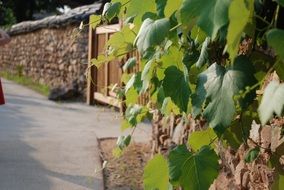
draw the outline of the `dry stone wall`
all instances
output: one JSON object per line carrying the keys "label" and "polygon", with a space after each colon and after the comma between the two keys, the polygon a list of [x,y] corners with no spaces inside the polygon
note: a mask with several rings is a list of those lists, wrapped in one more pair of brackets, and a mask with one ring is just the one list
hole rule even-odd
{"label": "dry stone wall", "polygon": [[8,44],[0,48],[0,69],[3,71],[7,71],[16,74],[20,73],[50,87],[50,88],[63,87],[70,85],[75,82],[79,85],[79,90],[83,93],[86,81],[84,73],[85,73],[87,66],[88,38],[88,34],[86,30],[83,30],[80,34],[75,37],[74,36],[77,30],[77,25],[70,26],[66,26],[59,28],[45,28],[31,32],[17,35],[11,37],[11,42]]}
{"label": "dry stone wall", "polygon": [[78,34],[78,28],[81,21],[88,22],[89,15],[94,14],[99,14],[101,11],[103,3],[101,1],[93,4],[80,7],[71,10],[65,14],[52,16],[36,21],[27,21],[14,25],[7,31],[11,37],[11,42],[4,46],[0,47],[0,71],[5,71],[16,74],[20,74],[27,76],[40,83],[48,85],[52,89],[56,89],[69,88],[74,88],[75,85],[78,92],[85,95],[86,81],[85,73],[87,68],[88,46],[88,31],[87,27]]}

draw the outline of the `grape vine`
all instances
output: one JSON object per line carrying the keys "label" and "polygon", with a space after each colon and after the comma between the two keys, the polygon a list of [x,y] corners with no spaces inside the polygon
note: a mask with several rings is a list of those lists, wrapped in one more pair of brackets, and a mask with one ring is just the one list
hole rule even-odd
{"label": "grape vine", "polygon": [[[140,64],[140,70],[132,74],[124,74],[123,79],[125,87],[117,90],[119,95],[125,97],[126,110],[122,128],[133,128],[146,117],[150,118],[156,109],[165,117],[172,113],[179,116],[186,122],[188,115],[196,119],[203,118],[206,122],[205,127],[200,131],[196,131],[191,134],[187,144],[179,145],[169,151],[168,156],[157,154],[146,166],[144,172],[144,186],[146,190],[158,189],[163,190],[181,187],[185,190],[208,189],[218,175],[220,168],[220,158],[217,143],[238,149],[242,143],[247,144],[248,140],[253,141],[255,147],[248,151],[244,161],[253,162],[262,151],[262,145],[254,141],[248,134],[254,122],[261,123],[262,127],[274,120],[283,118],[284,96],[284,25],[283,21],[284,7],[284,0],[149,0],[145,1],[137,0],[113,0],[105,5],[102,15],[91,15],[89,24],[94,28],[99,24],[104,25],[118,18],[122,24],[122,29],[111,37],[106,46],[106,54],[100,55],[91,62],[98,67],[114,59],[126,59],[132,52],[139,51],[139,57],[130,57],[123,66],[124,72]],[[284,190],[284,184],[279,182],[284,180],[283,162],[280,161],[284,153],[283,149],[284,141],[273,148],[266,147],[264,151],[269,152],[271,167],[278,167],[274,187]],[[129,144],[131,136],[120,138],[118,149],[121,150]],[[143,106],[138,104],[139,97],[146,93],[150,95],[149,103]],[[240,135],[241,142],[229,137]]]}

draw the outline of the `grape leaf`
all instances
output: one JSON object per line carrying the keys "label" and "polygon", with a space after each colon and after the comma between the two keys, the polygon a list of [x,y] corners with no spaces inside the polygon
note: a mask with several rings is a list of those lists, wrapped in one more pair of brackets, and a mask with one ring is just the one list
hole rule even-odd
{"label": "grape leaf", "polygon": [[265,89],[264,94],[263,96],[258,110],[261,122],[264,125],[271,119],[274,113],[275,113],[279,116],[281,116],[283,110],[284,104],[284,84],[279,84],[279,82],[277,81],[271,81]]}
{"label": "grape leaf", "polygon": [[197,153],[193,154],[187,150],[186,145],[180,145],[172,150],[169,155],[169,159],[170,179],[173,182],[177,182],[181,185],[184,190],[193,190],[208,189],[214,180],[218,175],[218,157],[214,151],[208,146],[203,146]]}
{"label": "grape leaf", "polygon": [[[232,63],[238,53],[240,40],[243,32],[247,24],[249,23],[251,14],[253,11],[253,5],[254,5],[252,0],[245,1],[243,0],[233,0],[231,4],[229,10],[229,21],[230,21],[228,29],[227,38],[227,49],[230,55],[230,58]],[[246,1],[247,2],[249,3],[247,5]]]}
{"label": "grape leaf", "polygon": [[122,150],[127,147],[130,143],[131,141],[131,136],[129,135],[127,136],[122,136],[118,137],[116,144],[119,149]]}
{"label": "grape leaf", "polygon": [[107,2],[104,6],[102,14],[104,18],[108,21],[110,21],[120,13],[121,5],[121,3],[119,2],[115,2],[113,3]]}
{"label": "grape leaf", "polygon": [[245,162],[250,163],[254,161],[257,157],[258,156],[260,151],[259,147],[255,147],[257,148],[254,148],[248,151],[245,157]]}
{"label": "grape leaf", "polygon": [[280,5],[284,7],[284,0],[272,0],[275,1],[280,4]]}
{"label": "grape leaf", "polygon": [[128,106],[125,112],[125,118],[132,126],[136,126],[137,124],[137,123],[141,122],[146,115],[147,115],[148,111],[148,109],[146,107],[135,104],[135,105]]}
{"label": "grape leaf", "polygon": [[149,86],[151,78],[152,78],[153,74],[153,72],[155,64],[154,64],[155,62],[152,58],[151,60],[147,62],[143,69],[141,77],[142,83],[142,87],[140,91],[140,93],[145,93]]}
{"label": "grape leaf", "polygon": [[134,87],[130,88],[125,94],[125,102],[127,106],[137,103],[139,95],[138,94],[137,90],[134,89]]}
{"label": "grape leaf", "polygon": [[125,93],[127,93],[130,88],[134,87],[134,88],[137,92],[141,92],[140,91],[142,87],[141,74],[141,72],[136,72],[138,73],[133,74],[129,81],[127,83],[125,87]]}
{"label": "grape leaf", "polygon": [[128,27],[123,27],[121,31],[114,33],[110,38],[106,44],[106,48],[107,46],[109,50],[109,54],[111,54],[115,56],[119,56],[123,55],[123,56],[128,52],[132,51],[133,49],[133,42],[135,38],[135,35],[132,30]]}
{"label": "grape leaf", "polygon": [[167,4],[167,0],[155,0],[156,4],[157,14],[159,18],[161,18],[165,17],[164,11],[165,7]]}
{"label": "grape leaf", "polygon": [[136,64],[136,59],[138,58],[134,57],[132,57],[128,59],[123,66],[123,71],[125,72],[129,69],[133,68]]}
{"label": "grape leaf", "polygon": [[116,59],[116,57],[112,55],[108,56],[107,56],[103,54],[101,55],[100,55],[96,58],[91,59],[91,65],[94,65],[98,68],[100,68],[103,64],[111,61]]}
{"label": "grape leaf", "polygon": [[284,60],[284,30],[276,29],[272,29],[268,31],[266,35],[268,44],[273,48],[282,60]]}
{"label": "grape leaf", "polygon": [[200,53],[199,59],[198,60],[196,64],[197,67],[200,68],[205,64],[208,58],[208,47],[210,42],[210,38],[208,36],[203,43],[202,46]]}
{"label": "grape leaf", "polygon": [[165,18],[157,20],[155,20],[155,21],[149,18],[147,18],[143,23],[135,40],[134,43],[137,47],[140,53],[143,54],[148,48],[153,47],[162,43],[168,35],[170,28],[170,24],[169,20]]}
{"label": "grape leaf", "polygon": [[214,39],[220,28],[228,24],[228,11],[231,0],[184,0],[180,9],[181,21],[183,25],[187,27],[193,25],[196,20],[198,26],[209,36],[213,38]]}
{"label": "grape leaf", "polygon": [[[203,113],[204,116],[207,120],[212,128],[218,127],[223,128],[229,126],[232,120],[236,110],[234,101],[233,97],[238,94],[240,90],[244,90],[246,86],[251,86],[256,83],[256,79],[254,77],[254,69],[251,63],[246,56],[240,56],[235,59],[235,63],[227,69],[226,68],[215,63],[209,67],[206,71],[202,72],[198,77],[198,81],[196,93],[193,97],[192,101],[193,107],[193,111],[195,116],[201,112],[202,105],[207,99],[208,103]],[[243,108],[254,99],[254,93],[249,93],[244,99],[240,99],[239,103]]]}
{"label": "grape leaf", "polygon": [[174,0],[176,1],[170,0],[156,0],[157,8],[157,12],[159,17],[165,17],[169,18],[174,12],[176,12],[177,8],[178,10],[182,2],[182,0]]}
{"label": "grape leaf", "polygon": [[169,183],[168,181],[169,177],[169,172],[167,160],[162,156],[162,155],[158,154],[154,156],[154,158],[150,160],[147,164],[144,169],[143,179],[144,185],[144,189],[147,190],[156,190],[156,189],[160,190],[164,190],[168,189]]}
{"label": "grape leaf", "polygon": [[207,128],[206,130],[198,131],[196,131],[189,135],[188,143],[193,151],[197,151],[202,147],[206,145],[209,145],[217,136],[212,129],[213,128]]}
{"label": "grape leaf", "polygon": [[169,114],[173,113],[177,115],[180,114],[179,108],[173,103],[170,97],[168,97],[164,99],[161,109],[161,113],[165,115],[171,115]]}
{"label": "grape leaf", "polygon": [[189,83],[186,77],[183,72],[178,69],[178,68],[174,66],[169,66],[165,71],[165,77],[163,81],[163,86],[165,97],[171,97],[171,99],[180,109],[182,111],[186,112],[189,100],[189,98],[191,91],[189,85]]}
{"label": "grape leaf", "polygon": [[277,73],[277,74],[281,80],[284,80],[284,62],[280,61],[278,61],[275,65],[275,69]]}
{"label": "grape leaf", "polygon": [[98,26],[97,25],[101,22],[101,16],[97,15],[91,15],[89,19],[89,23],[93,30],[94,29]]}
{"label": "grape leaf", "polygon": [[178,8],[179,10],[180,5],[181,7],[182,0],[173,0],[175,1],[171,0],[167,0],[167,3],[165,7],[164,13],[166,17],[170,17]]}
{"label": "grape leaf", "polygon": [[179,68],[181,70],[183,70],[182,66],[183,64],[182,62],[183,58],[183,54],[179,49],[179,48],[175,46],[171,46],[168,50],[161,58],[161,60],[160,67],[158,67],[156,73],[159,80],[163,80],[165,75],[164,72],[166,69],[167,68],[171,66],[175,66]]}
{"label": "grape leaf", "polygon": [[141,3],[141,0],[131,0],[129,3],[127,11],[126,16],[127,17],[135,16],[134,21],[135,26],[138,28],[139,28],[143,20],[147,18],[147,13],[155,13],[156,11],[156,5],[155,0],[151,0],[143,1],[143,3]]}

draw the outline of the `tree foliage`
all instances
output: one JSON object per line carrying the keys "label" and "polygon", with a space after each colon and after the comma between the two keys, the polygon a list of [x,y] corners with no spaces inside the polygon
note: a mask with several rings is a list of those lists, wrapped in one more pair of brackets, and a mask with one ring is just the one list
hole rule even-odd
{"label": "tree foliage", "polygon": [[[281,80],[275,81],[266,80],[275,71],[283,81],[284,67],[284,24],[281,24],[280,17],[283,13],[283,1],[233,0],[150,0],[141,2],[137,0],[114,0],[110,3],[106,4],[102,18],[108,21],[116,17],[122,20],[124,24],[121,31],[113,36],[107,44],[107,54],[99,59],[93,60],[94,64],[106,62],[112,59],[125,58],[133,51],[139,51],[139,59],[135,57],[127,60],[123,69],[127,70],[139,63],[140,70],[136,73],[124,75],[123,80],[125,87],[121,90],[124,94],[127,108],[122,128],[134,127],[146,117],[152,114],[153,107],[165,116],[172,112],[186,121],[186,116],[191,115],[197,119],[204,118],[209,126],[201,131],[192,133],[189,138],[188,144],[178,146],[170,151],[167,159],[160,155],[155,156],[146,166],[144,175],[145,189],[158,189],[162,190],[180,186],[185,190],[208,189],[218,174],[219,166],[219,155],[212,143],[217,139],[222,143],[236,148],[239,144],[239,139],[247,140],[245,134],[250,128],[253,119],[265,125],[276,115],[279,117],[283,116],[284,98],[283,84]],[[246,162],[253,162],[260,152],[259,147],[249,151],[246,157]],[[145,93],[151,94],[147,106],[138,105],[139,96]],[[240,128],[235,125],[239,122],[245,123],[246,127]],[[242,44],[247,44],[250,48],[244,48]],[[258,92],[264,89],[264,93]]]}

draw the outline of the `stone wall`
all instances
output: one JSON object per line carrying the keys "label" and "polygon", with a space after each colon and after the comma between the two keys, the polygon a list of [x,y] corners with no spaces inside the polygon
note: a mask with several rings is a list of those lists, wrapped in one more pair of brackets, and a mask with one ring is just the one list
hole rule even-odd
{"label": "stone wall", "polygon": [[44,28],[30,32],[18,34],[11,36],[11,42],[8,44],[0,48],[0,69],[2,70],[11,72],[16,74],[20,72],[24,75],[30,77],[36,81],[49,86],[50,88],[63,87],[70,85],[76,81],[79,86],[79,91],[83,94],[85,89],[86,81],[84,74],[87,68],[88,40],[88,32],[85,30],[81,32],[78,36],[74,37],[78,25],[70,25],[57,28]]}

